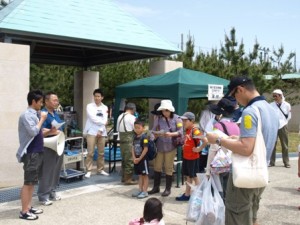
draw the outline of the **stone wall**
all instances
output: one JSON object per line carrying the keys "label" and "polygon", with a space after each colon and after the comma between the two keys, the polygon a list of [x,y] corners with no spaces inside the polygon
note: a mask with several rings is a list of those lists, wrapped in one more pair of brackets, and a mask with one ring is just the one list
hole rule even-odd
{"label": "stone wall", "polygon": [[18,133],[18,119],[20,115],[27,107],[27,95],[29,90],[30,50],[29,46],[3,43],[0,43],[0,106],[0,113],[1,117],[0,122],[0,163],[1,167],[0,172],[0,187],[19,186],[23,184],[23,175],[22,164],[18,163],[16,157],[15,157],[18,146],[19,148]]}

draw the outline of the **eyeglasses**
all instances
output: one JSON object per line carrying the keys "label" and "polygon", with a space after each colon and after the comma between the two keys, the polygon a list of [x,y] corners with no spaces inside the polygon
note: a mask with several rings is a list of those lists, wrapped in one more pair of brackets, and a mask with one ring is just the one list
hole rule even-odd
{"label": "eyeglasses", "polygon": [[273,95],[273,99],[274,98],[280,97],[277,95]]}

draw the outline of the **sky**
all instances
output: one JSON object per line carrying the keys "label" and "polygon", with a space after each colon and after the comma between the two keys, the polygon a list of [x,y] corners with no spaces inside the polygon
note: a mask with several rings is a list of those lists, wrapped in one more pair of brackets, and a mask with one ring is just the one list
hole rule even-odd
{"label": "sky", "polygon": [[244,42],[246,54],[251,51],[256,41],[260,44],[261,48],[277,50],[282,44],[285,50],[284,59],[292,52],[296,52],[296,66],[298,71],[300,68],[300,0],[290,0],[286,1],[280,0],[114,0],[117,4],[155,32],[162,37],[180,48],[181,38],[181,34],[183,34],[183,43],[185,44],[189,34],[194,37],[195,46],[195,50],[200,50],[204,52],[209,52],[213,49],[220,49],[221,43],[224,44],[225,34],[229,35],[230,31],[233,27],[236,29],[236,38],[239,43]]}

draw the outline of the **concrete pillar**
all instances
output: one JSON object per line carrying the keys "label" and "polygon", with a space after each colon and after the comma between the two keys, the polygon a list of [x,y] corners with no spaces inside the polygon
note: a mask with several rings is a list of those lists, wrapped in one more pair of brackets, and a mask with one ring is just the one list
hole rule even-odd
{"label": "concrete pillar", "polygon": [[16,152],[19,146],[18,135],[18,120],[21,113],[27,109],[27,95],[29,91],[30,63],[30,48],[26,45],[21,45],[4,43],[0,43],[0,106],[1,104],[0,111],[1,116],[0,123],[0,163],[1,167],[0,172],[0,188],[14,186],[20,186],[24,183],[22,164],[17,162],[16,156]]}
{"label": "concrete pillar", "polygon": [[[152,62],[150,65],[150,76],[161,74],[163,74],[167,72],[169,72],[178,68],[182,68],[183,66],[183,62],[177,61],[163,60],[159,60],[161,61]],[[153,109],[155,104],[161,101],[161,99],[149,99],[149,129],[151,129],[153,124],[153,116],[151,113],[151,112]]]}
{"label": "concrete pillar", "polygon": [[76,111],[77,115],[78,125],[79,129],[83,131],[84,125],[85,127],[86,117],[86,105],[94,101],[93,98],[93,91],[98,88],[99,88],[99,72],[91,71],[79,71],[81,72],[76,72],[74,75],[74,110]]}

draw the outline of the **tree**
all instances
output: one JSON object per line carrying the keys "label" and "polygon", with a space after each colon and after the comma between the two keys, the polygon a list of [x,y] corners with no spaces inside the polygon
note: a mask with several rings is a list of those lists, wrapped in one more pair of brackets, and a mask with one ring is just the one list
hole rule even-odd
{"label": "tree", "polygon": [[34,64],[30,64],[30,88],[31,90],[35,89],[39,89],[45,92],[49,91],[53,91],[58,94],[59,100],[60,100],[60,104],[64,106],[73,105],[73,96],[74,76],[74,72],[81,69],[77,67],[63,66],[54,65]]}
{"label": "tree", "polygon": [[274,89],[278,89],[278,88],[282,90],[285,96],[287,101],[292,105],[298,104],[300,99],[298,95],[298,91],[300,87],[300,81],[297,79],[282,80],[284,74],[286,74],[296,72],[293,66],[291,60],[295,57],[295,53],[290,53],[287,58],[283,61],[284,52],[284,48],[282,44],[277,50],[273,48],[273,56],[270,57],[270,59],[273,64],[272,63],[273,78],[270,82],[270,86]]}
{"label": "tree", "polygon": [[[174,56],[167,57],[171,60],[182,61],[184,68],[201,71],[207,73],[227,79],[237,75],[245,75],[251,77],[255,82],[260,93],[268,93],[277,88],[281,88],[288,97],[292,105],[298,103],[299,99],[297,95],[297,91],[300,86],[299,81],[295,80],[282,80],[282,75],[288,73],[295,72],[291,62],[296,53],[290,53],[284,61],[284,50],[283,46],[271,52],[268,48],[261,46],[256,39],[252,49],[249,53],[245,53],[243,41],[238,41],[235,28],[231,28],[229,35],[225,34],[224,45],[221,41],[220,49],[213,49],[209,52],[195,51],[195,42],[193,36],[189,34],[184,51]],[[53,90],[58,93],[61,102],[64,106],[73,104],[73,84],[74,80],[73,75],[75,71],[83,68],[62,66],[44,65],[39,65],[31,64],[31,70],[30,85],[31,89]],[[104,104],[111,105],[115,95],[115,87],[124,83],[134,80],[149,76],[149,66],[151,62],[160,60],[160,58],[134,61],[89,67],[90,70],[99,71],[100,75],[100,82],[99,86],[104,89]],[[207,101],[206,99],[195,99],[189,101],[188,109],[198,114],[204,106]],[[140,106],[139,112],[148,112],[148,104],[147,99],[132,99],[136,104]],[[274,75],[274,79],[267,81],[264,76],[268,74]]]}
{"label": "tree", "polygon": [[[89,68],[93,70],[99,71],[100,75],[100,82],[99,87],[103,88],[104,92],[105,98],[103,102],[108,105],[111,105],[115,96],[115,87],[128,82],[134,80],[149,76],[149,68],[150,60],[138,60],[140,61],[125,62],[99,66],[96,66]],[[137,112],[142,113],[148,112],[148,103],[147,99],[133,99],[129,101],[134,101],[137,106]]]}

